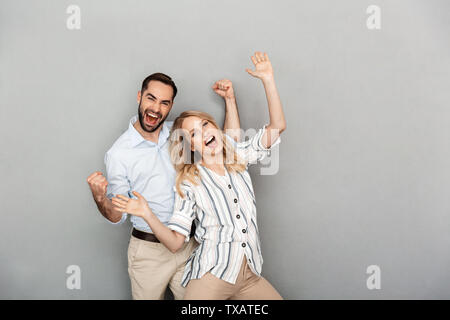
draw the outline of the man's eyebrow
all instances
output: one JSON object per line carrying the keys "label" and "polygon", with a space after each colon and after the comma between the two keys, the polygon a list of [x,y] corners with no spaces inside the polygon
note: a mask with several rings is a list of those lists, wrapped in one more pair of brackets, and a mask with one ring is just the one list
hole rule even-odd
{"label": "man's eyebrow", "polygon": [[[150,96],[155,99],[157,99],[154,95],[149,92],[145,95],[148,96]],[[170,100],[162,100],[162,102],[166,102],[169,103],[172,101]]]}

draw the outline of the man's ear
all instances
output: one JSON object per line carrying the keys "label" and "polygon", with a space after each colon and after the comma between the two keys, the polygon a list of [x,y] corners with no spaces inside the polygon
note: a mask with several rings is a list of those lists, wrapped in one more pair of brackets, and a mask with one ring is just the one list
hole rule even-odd
{"label": "man's ear", "polygon": [[141,92],[139,89],[137,96],[137,102],[140,103],[141,99]]}

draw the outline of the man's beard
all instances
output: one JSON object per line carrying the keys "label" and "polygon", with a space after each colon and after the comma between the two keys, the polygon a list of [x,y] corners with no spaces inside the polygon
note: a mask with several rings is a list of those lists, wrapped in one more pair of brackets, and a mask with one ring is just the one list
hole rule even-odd
{"label": "man's beard", "polygon": [[150,133],[155,131],[163,124],[166,119],[168,115],[168,114],[163,118],[160,121],[155,127],[152,127],[152,129],[147,129],[144,119],[145,115],[145,111],[143,114],[141,111],[141,102],[138,107],[138,112],[140,125],[143,130]]}

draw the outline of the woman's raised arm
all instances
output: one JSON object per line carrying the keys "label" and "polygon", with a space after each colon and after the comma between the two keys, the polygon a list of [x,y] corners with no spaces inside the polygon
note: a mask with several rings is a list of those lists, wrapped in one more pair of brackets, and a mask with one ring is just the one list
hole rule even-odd
{"label": "woman's raised arm", "polygon": [[264,87],[268,104],[270,123],[266,126],[266,130],[262,138],[262,142],[266,148],[269,148],[277,139],[286,128],[286,122],[280,98],[276,87],[272,65],[267,54],[265,53],[257,52],[251,58],[256,70],[246,69],[246,71],[251,75],[259,79],[263,82]]}

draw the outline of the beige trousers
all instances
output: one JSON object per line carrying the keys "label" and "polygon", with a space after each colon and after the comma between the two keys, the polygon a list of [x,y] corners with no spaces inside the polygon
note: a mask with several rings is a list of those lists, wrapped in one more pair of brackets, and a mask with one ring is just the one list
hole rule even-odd
{"label": "beige trousers", "polygon": [[274,287],[265,279],[254,274],[249,267],[245,258],[244,257],[236,283],[234,285],[218,278],[209,272],[207,273],[199,279],[190,280],[186,287],[185,300],[271,300],[281,300],[283,299]]}
{"label": "beige trousers", "polygon": [[181,282],[187,260],[198,244],[192,237],[188,243],[184,243],[183,247],[175,253],[171,253],[162,243],[158,243],[141,240],[131,235],[128,250],[128,271],[131,283],[132,294],[133,300],[162,300],[168,285],[176,300],[182,299],[185,292],[185,288],[181,286]]}

